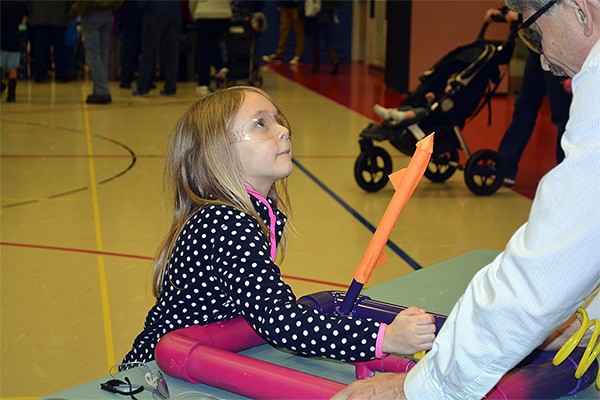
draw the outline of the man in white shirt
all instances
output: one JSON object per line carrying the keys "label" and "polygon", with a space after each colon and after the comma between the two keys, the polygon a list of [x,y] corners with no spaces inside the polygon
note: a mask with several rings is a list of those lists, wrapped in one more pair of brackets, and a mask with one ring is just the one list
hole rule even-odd
{"label": "man in white shirt", "polygon": [[[519,33],[528,46],[540,53],[543,68],[556,74],[571,76],[574,96],[569,121],[561,143],[566,155],[565,160],[546,175],[540,183],[532,207],[528,222],[513,235],[503,253],[474,277],[438,335],[431,351],[407,374],[380,374],[368,380],[355,382],[335,396],[335,400],[372,398],[393,399],[468,399],[481,398],[511,369],[563,324],[559,332],[571,333],[580,326],[579,320],[573,317],[574,310],[584,302],[590,318],[600,318],[600,295],[593,293],[600,283],[600,0],[507,0],[507,6],[523,15],[524,20]],[[562,343],[569,334],[564,334],[553,344]]]}

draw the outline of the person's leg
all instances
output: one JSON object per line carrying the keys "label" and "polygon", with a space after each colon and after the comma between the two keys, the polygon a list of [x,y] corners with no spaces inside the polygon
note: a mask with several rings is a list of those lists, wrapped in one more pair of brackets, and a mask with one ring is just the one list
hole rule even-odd
{"label": "person's leg", "polygon": [[519,162],[523,152],[532,134],[541,104],[546,91],[543,75],[543,71],[539,60],[539,56],[534,53],[530,52],[525,64],[521,89],[516,99],[514,109],[512,121],[506,131],[498,149],[498,153],[501,163],[505,178],[513,183],[516,177]]}
{"label": "person's leg", "polygon": [[69,57],[73,54],[72,50],[66,47],[64,43],[64,38],[66,29],[63,27],[58,27],[54,26],[50,28],[49,35],[53,52],[54,68],[54,79],[58,82],[64,82],[68,81],[71,67],[72,67],[69,62]]}
{"label": "person's leg", "polygon": [[145,15],[144,18],[142,32],[142,48],[138,65],[139,67],[137,83],[137,89],[132,93],[135,95],[147,95],[153,82],[152,76],[155,70],[154,67],[159,39],[157,30],[155,25],[156,17],[149,15]]}
{"label": "person's leg", "polygon": [[328,54],[330,58],[332,65],[332,69],[331,74],[333,75],[337,74],[338,70],[339,63],[334,45],[333,44],[333,22],[328,19],[326,21],[322,21],[323,28],[322,28],[325,46]]}
{"label": "person's leg", "polygon": [[295,56],[299,61],[302,57],[304,52],[305,44],[305,19],[300,17],[298,8],[290,9],[295,35],[296,44],[295,51]]}
{"label": "person's leg", "polygon": [[[17,73],[17,68],[10,68],[9,70],[8,89],[6,101],[9,102],[15,102],[16,100],[16,95]],[[14,59],[18,60],[18,55],[16,55]]]}
{"label": "person's leg", "polygon": [[[6,88],[8,89],[6,101],[9,102],[16,102],[16,86],[18,75],[18,70],[20,59],[20,52],[16,51],[0,51],[1,57],[0,64],[4,67],[1,71],[2,75],[2,92]],[[4,85],[4,74],[6,69],[8,69],[8,81],[7,85]]]}
{"label": "person's leg", "polygon": [[210,58],[214,43],[214,34],[210,20],[198,19],[196,22],[196,33],[197,37],[196,44],[196,64],[197,86],[207,88],[203,91],[207,91],[210,84],[210,72],[211,62]]}
{"label": "person's leg", "polygon": [[321,28],[317,17],[313,17],[308,19],[310,30],[312,37],[312,66],[311,73],[315,73],[319,72],[320,64],[320,32]]}
{"label": "person's leg", "polygon": [[213,26],[212,28],[214,45],[212,49],[211,58],[211,62],[217,71],[218,72],[227,66],[224,60],[223,54],[223,50],[221,46],[230,25],[230,21],[225,19],[218,19],[213,21]]}
{"label": "person's leg", "polygon": [[562,82],[565,78],[555,76],[548,72],[544,72],[544,76],[551,109],[552,121],[558,128],[556,152],[557,163],[560,163],[564,159],[565,155],[561,145],[561,141],[569,116],[569,111],[572,98],[572,94],[565,91]]}
{"label": "person's leg", "polygon": [[[112,12],[108,11],[102,11],[100,16],[101,22],[99,26],[100,54],[103,72],[98,79],[98,84],[95,83],[97,89],[96,90],[101,93],[110,94],[109,83],[109,63],[111,43],[111,31],[113,20]],[[96,82],[96,79],[93,80]]]}
{"label": "person's leg", "polygon": [[31,42],[31,66],[33,77],[35,82],[43,82],[48,80],[48,71],[50,68],[49,61],[51,57],[50,54],[50,39],[47,30],[48,27],[39,25],[29,27]]}
{"label": "person's leg", "polygon": [[278,45],[275,54],[275,59],[281,59],[283,56],[287,47],[288,42],[290,33],[292,26],[292,13],[290,8],[280,7],[280,21],[279,36]]}
{"label": "person's leg", "polygon": [[120,82],[119,86],[123,88],[130,88],[133,81],[135,72],[137,69],[138,58],[140,54],[141,44],[141,25],[129,25],[125,24],[120,33],[121,45],[121,65]]}
{"label": "person's leg", "polygon": [[176,87],[179,58],[179,43],[181,32],[180,22],[177,20],[168,20],[163,33],[163,37],[167,46],[165,46],[162,56],[163,58],[163,65],[165,69],[164,74],[164,86],[161,92],[164,95],[173,95],[176,91]]}
{"label": "person's leg", "polygon": [[108,12],[92,10],[94,11],[86,11],[81,17],[81,21],[84,38],[84,45],[86,61],[91,73],[93,81],[93,95],[109,95],[107,68],[108,58],[108,37],[110,25],[107,22],[107,17],[112,19],[112,15],[109,10]]}

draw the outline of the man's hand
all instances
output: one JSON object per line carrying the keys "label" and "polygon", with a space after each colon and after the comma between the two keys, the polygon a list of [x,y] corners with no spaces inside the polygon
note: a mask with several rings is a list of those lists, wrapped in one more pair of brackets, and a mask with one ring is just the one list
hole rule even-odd
{"label": "man's hand", "polygon": [[332,400],[347,400],[376,399],[391,399],[406,400],[403,388],[404,383],[407,373],[382,373],[368,379],[354,382],[332,397]]}
{"label": "man's hand", "polygon": [[[555,351],[560,349],[575,332],[581,328],[581,321],[577,318],[577,314],[572,314],[566,322],[559,326],[539,347],[539,349],[547,351]],[[583,347],[587,346],[593,332],[591,330],[587,330],[578,346]]]}

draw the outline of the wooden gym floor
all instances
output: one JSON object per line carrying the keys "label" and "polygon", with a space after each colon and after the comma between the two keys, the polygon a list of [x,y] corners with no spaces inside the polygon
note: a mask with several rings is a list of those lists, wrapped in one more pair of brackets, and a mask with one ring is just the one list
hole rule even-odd
{"label": "wooden gym floor", "polygon": [[[132,97],[130,92],[111,84],[113,103],[109,105],[85,105],[84,100],[91,89],[91,82],[83,81],[59,84],[18,82],[16,103],[1,103],[1,354],[0,399],[34,399],[107,375],[108,367],[120,361],[141,328],[146,313],[153,302],[149,281],[150,262],[167,225],[168,215],[160,187],[164,150],[169,132],[179,115],[197,98],[192,82],[179,84],[176,97],[160,97],[155,90],[148,98]],[[365,193],[354,181],[353,164],[359,152],[358,133],[377,117],[371,111],[372,104],[397,105],[402,96],[385,88],[382,75],[357,64],[343,64],[338,76],[308,74],[309,65],[266,67],[263,85],[282,105],[294,129],[294,156],[296,167],[290,179],[294,223],[299,234],[291,239],[282,271],[298,296],[324,290],[346,288],[377,224],[393,193],[390,185],[377,193]],[[524,158],[514,190],[503,188],[490,197],[477,197],[467,189],[460,171],[442,185],[422,180],[398,221],[386,251],[389,262],[373,273],[370,286],[476,248],[502,249],[513,232],[526,220],[537,181],[554,163],[555,132],[546,103]],[[493,124],[488,127],[486,111],[466,126],[465,137],[471,149],[496,148],[511,117],[514,97],[506,96],[493,99]],[[395,170],[405,167],[409,158],[384,143],[393,158]]]}

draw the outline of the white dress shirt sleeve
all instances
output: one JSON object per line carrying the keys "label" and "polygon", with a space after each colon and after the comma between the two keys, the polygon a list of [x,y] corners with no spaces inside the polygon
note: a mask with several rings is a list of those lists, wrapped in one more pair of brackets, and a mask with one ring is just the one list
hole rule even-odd
{"label": "white dress shirt sleeve", "polygon": [[[566,154],[565,160],[546,175],[540,183],[532,207],[528,222],[515,233],[502,254],[475,276],[453,309],[435,341],[432,349],[407,376],[404,387],[408,399],[465,399],[482,398],[504,374],[524,358],[575,311],[600,283],[600,41],[595,46],[578,74],[573,79],[574,96],[569,121],[561,143]],[[600,316],[600,300],[597,294],[590,298],[587,308],[593,319]]]}

